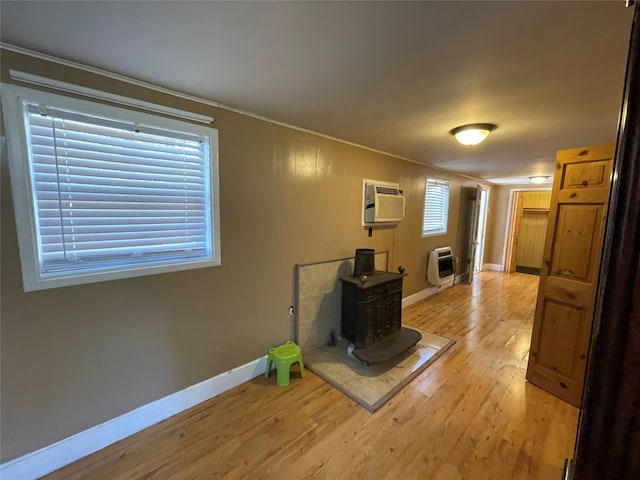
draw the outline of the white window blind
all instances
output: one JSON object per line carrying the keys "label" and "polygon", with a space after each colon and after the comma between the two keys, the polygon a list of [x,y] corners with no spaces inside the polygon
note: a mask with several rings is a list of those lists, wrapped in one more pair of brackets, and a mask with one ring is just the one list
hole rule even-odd
{"label": "white window blind", "polygon": [[422,236],[444,233],[447,231],[447,224],[449,197],[449,183],[444,181],[432,179],[427,179],[425,189],[425,204],[424,202]]}
{"label": "white window blind", "polygon": [[[18,103],[23,123],[23,136],[28,159],[26,173],[29,192],[26,197],[31,205],[33,257],[36,281],[60,278],[85,277],[85,280],[62,283],[71,284],[155,273],[154,268],[169,271],[219,264],[218,236],[213,227],[212,203],[211,136],[201,132],[205,128],[159,117],[103,106],[109,113],[123,112],[123,116],[108,116],[20,98]],[[125,274],[92,279],[86,277],[123,271]],[[22,222],[18,214],[19,200],[15,200],[17,221]],[[49,287],[29,285],[24,288],[28,290]],[[21,258],[23,247],[30,242],[21,241]],[[145,273],[130,273],[143,269]],[[171,126],[187,127],[182,130]]]}
{"label": "white window blind", "polygon": [[162,130],[27,103],[28,143],[31,147],[31,165],[37,215],[42,274],[68,270],[106,267],[112,265],[165,261],[180,258],[207,257],[210,253],[211,240],[207,223],[206,151],[208,147],[206,140],[192,135]]}

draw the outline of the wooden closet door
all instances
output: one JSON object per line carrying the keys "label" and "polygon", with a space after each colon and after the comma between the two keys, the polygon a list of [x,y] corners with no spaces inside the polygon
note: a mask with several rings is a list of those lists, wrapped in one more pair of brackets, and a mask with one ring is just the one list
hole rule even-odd
{"label": "wooden closet door", "polygon": [[558,151],[541,274],[533,328],[527,375],[529,381],[574,405],[580,406],[601,258],[605,219],[608,202],[614,149],[613,144]]}

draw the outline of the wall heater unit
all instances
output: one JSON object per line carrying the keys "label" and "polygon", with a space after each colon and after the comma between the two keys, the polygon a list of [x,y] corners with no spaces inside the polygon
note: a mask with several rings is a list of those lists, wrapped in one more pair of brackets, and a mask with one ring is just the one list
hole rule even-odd
{"label": "wall heater unit", "polygon": [[454,260],[451,248],[449,247],[440,247],[442,248],[437,248],[430,252],[428,262],[427,275],[427,279],[432,285],[446,287],[453,286],[455,275]]}

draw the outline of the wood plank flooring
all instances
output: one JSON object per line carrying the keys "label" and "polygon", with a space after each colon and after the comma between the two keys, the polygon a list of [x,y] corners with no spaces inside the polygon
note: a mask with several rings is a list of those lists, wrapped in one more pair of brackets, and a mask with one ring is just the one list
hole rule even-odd
{"label": "wood plank flooring", "polygon": [[373,415],[309,372],[303,380],[293,375],[290,387],[276,387],[274,374],[269,380],[257,378],[49,475],[46,479],[283,479],[440,479],[453,480],[560,479],[565,457],[572,457],[578,410],[524,381],[538,281],[538,276],[485,272],[477,276],[473,286],[457,285],[404,310],[402,322],[457,340],[453,347]]}

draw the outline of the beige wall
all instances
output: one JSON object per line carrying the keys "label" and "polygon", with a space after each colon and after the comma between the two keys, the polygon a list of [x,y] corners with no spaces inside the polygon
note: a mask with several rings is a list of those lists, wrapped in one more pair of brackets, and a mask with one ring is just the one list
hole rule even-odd
{"label": "beige wall", "polygon": [[[176,98],[89,73],[2,51],[2,80],[8,82],[8,68],[15,69],[213,116],[219,136],[222,266],[218,267],[25,293],[23,291],[6,157],[2,156],[1,255],[2,382],[1,386],[2,462],[20,456],[264,355],[268,346],[288,340],[294,331],[286,310],[293,302],[293,265],[351,256],[359,246],[391,251],[391,267],[403,264],[407,270],[405,296],[426,288],[425,272],[428,250],[448,244],[458,251],[458,212],[461,187],[475,182],[370,151],[217,108]],[[406,192],[406,219],[396,228],[377,228],[371,238],[360,224],[362,178],[399,182]],[[428,174],[451,181],[449,232],[444,236],[421,238],[424,179]]]}

